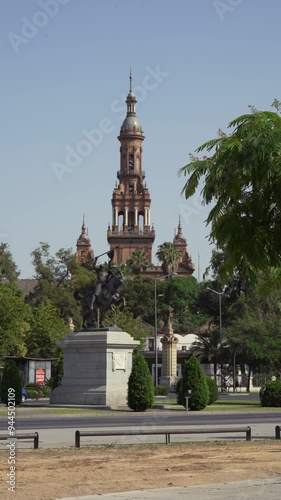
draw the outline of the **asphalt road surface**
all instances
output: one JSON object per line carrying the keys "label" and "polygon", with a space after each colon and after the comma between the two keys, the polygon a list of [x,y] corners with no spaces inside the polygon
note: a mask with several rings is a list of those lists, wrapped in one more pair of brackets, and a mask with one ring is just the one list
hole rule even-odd
{"label": "asphalt road surface", "polygon": [[[153,413],[122,415],[107,415],[79,416],[70,414],[58,416],[53,414],[40,416],[35,414],[31,417],[23,417],[18,415],[16,418],[16,427],[17,431],[34,429],[38,428],[42,429],[67,428],[87,428],[92,427],[113,428],[125,428],[129,426],[157,425],[162,426],[178,426],[183,425],[210,426],[215,425],[219,426],[236,425],[271,424],[281,425],[281,411],[275,412],[265,411],[267,412],[231,413],[206,413],[202,414],[191,412],[169,412],[168,409]],[[0,417],[0,428],[1,432],[5,431],[7,424],[7,418]]]}

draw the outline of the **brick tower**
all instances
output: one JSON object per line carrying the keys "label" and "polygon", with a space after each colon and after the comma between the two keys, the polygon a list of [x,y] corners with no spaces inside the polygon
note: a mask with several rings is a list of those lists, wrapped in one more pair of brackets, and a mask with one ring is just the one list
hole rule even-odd
{"label": "brick tower", "polygon": [[85,218],[83,215],[83,221],[81,230],[81,234],[77,240],[76,247],[77,247],[76,254],[75,254],[77,262],[81,264],[87,262],[92,259],[94,258],[94,253],[91,246],[91,242],[85,225]]}
{"label": "brick tower", "polygon": [[108,225],[107,238],[110,245],[110,250],[115,249],[114,262],[118,265],[124,264],[131,256],[134,251],[141,250],[145,252],[148,262],[152,263],[152,247],[155,237],[155,230],[151,228],[150,215],[150,209],[151,201],[149,192],[145,182],[145,173],[142,169],[142,144],[144,137],[141,125],[136,115],[136,105],[137,101],[132,89],[132,76],[130,72],[130,89],[126,100],[127,108],[127,113],[120,130],[120,135],[117,137],[120,142],[120,169],[117,173],[118,180],[112,196],[112,226]]}

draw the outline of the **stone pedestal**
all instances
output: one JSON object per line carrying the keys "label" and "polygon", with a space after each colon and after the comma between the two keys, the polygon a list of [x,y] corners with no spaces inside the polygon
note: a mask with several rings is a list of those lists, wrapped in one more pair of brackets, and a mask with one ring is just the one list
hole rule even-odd
{"label": "stone pedestal", "polygon": [[109,407],[127,406],[127,385],[132,366],[132,355],[134,348],[140,343],[132,338],[129,334],[116,327],[109,327],[85,331],[71,332],[61,341],[57,343],[64,353],[64,374],[61,385],[52,391],[50,399],[51,404],[93,405]]}
{"label": "stone pedestal", "polygon": [[162,375],[160,379],[160,385],[168,386],[170,387],[175,385],[177,380],[177,347],[178,339],[172,334],[166,334],[161,340],[163,345],[162,350]]}

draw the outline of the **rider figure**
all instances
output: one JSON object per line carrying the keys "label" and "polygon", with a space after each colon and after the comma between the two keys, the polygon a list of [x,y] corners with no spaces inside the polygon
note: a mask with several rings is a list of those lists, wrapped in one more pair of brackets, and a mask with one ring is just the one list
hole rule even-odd
{"label": "rider figure", "polygon": [[92,296],[90,307],[91,310],[93,310],[94,303],[96,299],[96,297],[100,295],[102,287],[105,284],[112,273],[110,268],[111,266],[112,259],[110,259],[108,266],[108,271],[106,270],[105,265],[102,265],[96,266],[97,258],[98,257],[96,257],[93,262],[93,270],[96,271],[97,278],[97,282],[95,285]]}

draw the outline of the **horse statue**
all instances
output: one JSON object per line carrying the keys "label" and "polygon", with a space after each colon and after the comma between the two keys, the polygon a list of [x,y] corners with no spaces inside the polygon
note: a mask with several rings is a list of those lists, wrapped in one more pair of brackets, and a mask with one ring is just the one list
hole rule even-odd
{"label": "horse statue", "polygon": [[96,285],[94,289],[82,294],[80,293],[76,294],[75,298],[79,299],[82,305],[83,327],[85,329],[93,327],[95,317],[98,316],[98,327],[104,327],[104,321],[106,310],[112,310],[112,304],[125,306],[125,299],[120,294],[119,290],[124,281],[124,277],[121,271],[119,270],[116,272],[109,272],[107,278],[97,285]]}

